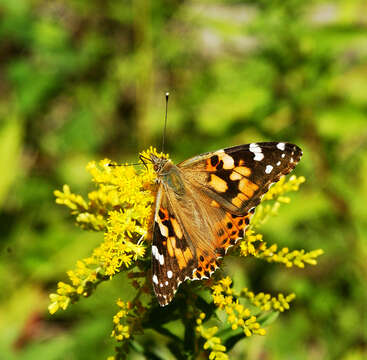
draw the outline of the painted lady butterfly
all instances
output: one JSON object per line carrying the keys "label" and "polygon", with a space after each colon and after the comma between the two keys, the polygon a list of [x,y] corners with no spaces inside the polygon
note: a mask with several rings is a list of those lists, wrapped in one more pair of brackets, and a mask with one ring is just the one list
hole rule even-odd
{"label": "painted lady butterfly", "polygon": [[154,290],[160,305],[164,306],[170,303],[179,285],[186,280],[207,279],[218,267],[218,261],[237,240],[244,237],[245,230],[261,198],[268,190],[270,185],[278,181],[280,177],[292,171],[302,156],[302,150],[296,145],[280,142],[264,142],[237,146],[214,152],[205,153],[175,165],[169,160],[152,155],[149,161],[153,163],[159,185],[156,201],[152,250],[152,278]]}

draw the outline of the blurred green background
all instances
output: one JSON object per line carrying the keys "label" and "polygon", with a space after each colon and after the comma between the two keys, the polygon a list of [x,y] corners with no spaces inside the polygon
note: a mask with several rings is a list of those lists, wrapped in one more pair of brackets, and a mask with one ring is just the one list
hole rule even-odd
{"label": "blurred green background", "polygon": [[[93,296],[52,317],[47,314],[48,293],[55,290],[57,281],[66,279],[65,271],[73,267],[77,259],[88,256],[104,234],[84,232],[74,226],[67,210],[56,205],[52,192],[67,182],[75,192],[85,194],[93,188],[85,168],[86,162],[107,157],[119,162],[136,161],[138,152],[154,144],[159,150],[162,139],[165,91],[171,91],[166,149],[176,162],[202,152],[254,141],[291,141],[302,147],[305,155],[294,173],[306,176],[306,183],[287,206],[262,229],[266,241],[291,248],[324,249],[319,265],[302,270],[285,268],[248,259],[236,259],[227,265],[228,272],[241,269],[243,284],[255,291],[296,292],[297,298],[290,310],[269,327],[267,336],[242,340],[230,353],[230,359],[272,360],[279,359],[331,359],[358,360],[367,358],[367,145],[367,2],[360,0],[336,1],[265,0],[251,1],[105,0],[0,0],[0,290],[0,359],[102,359],[113,352],[114,343],[109,337],[117,297],[130,298],[123,275],[101,285]],[[148,332],[141,343],[156,340],[161,358],[172,358],[158,347],[166,340]]]}

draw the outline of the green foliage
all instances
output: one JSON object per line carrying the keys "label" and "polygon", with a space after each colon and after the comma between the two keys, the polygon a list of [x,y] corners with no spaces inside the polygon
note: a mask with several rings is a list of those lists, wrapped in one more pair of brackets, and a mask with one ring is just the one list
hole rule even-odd
{"label": "green foliage", "polygon": [[[52,191],[66,183],[76,192],[86,194],[91,186],[83,168],[90,160],[108,157],[120,162],[135,161],[139,151],[152,143],[158,147],[161,142],[165,90],[171,92],[166,145],[174,160],[181,160],[199,153],[227,146],[261,140],[281,140],[294,142],[304,150],[304,157],[295,172],[308,178],[302,190],[292,195],[292,205],[280,207],[279,216],[271,217],[261,230],[267,242],[285,248],[323,249],[325,253],[317,267],[286,269],[280,265],[247,259],[229,258],[223,270],[241,288],[248,287],[255,293],[297,293],[291,312],[279,318],[265,337],[242,340],[232,348],[225,342],[231,358],[256,359],[261,354],[269,359],[362,359],[366,358],[367,326],[361,314],[366,313],[367,296],[365,289],[367,170],[366,132],[367,68],[365,2],[361,0],[339,1],[262,0],[228,1],[90,1],[0,0],[0,156],[1,160],[0,205],[1,244],[0,279],[2,286],[0,298],[0,352],[5,359],[25,358],[29,359],[48,358],[102,359],[113,352],[114,342],[106,343],[105,334],[112,330],[111,319],[116,311],[114,299],[133,296],[122,274],[100,285],[100,291],[51,318],[47,315],[48,294],[78,259],[87,257],[101,241],[100,233],[82,231],[74,226],[64,211],[55,206]],[[140,337],[148,358],[172,359],[172,354],[148,344],[167,344],[174,350],[175,335],[156,335],[148,331]],[[169,325],[172,334],[182,335],[183,328],[174,322]],[[190,319],[191,329],[195,332],[196,320]]]}

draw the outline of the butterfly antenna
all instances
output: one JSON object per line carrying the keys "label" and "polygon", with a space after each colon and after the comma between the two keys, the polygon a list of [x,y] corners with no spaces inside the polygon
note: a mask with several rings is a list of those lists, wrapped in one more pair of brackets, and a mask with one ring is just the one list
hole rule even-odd
{"label": "butterfly antenna", "polygon": [[141,163],[137,163],[125,164],[117,164],[107,163],[106,166],[113,167],[118,167],[129,166],[142,165]]}
{"label": "butterfly antenna", "polygon": [[162,150],[160,151],[164,152],[165,140],[166,134],[167,122],[167,118],[168,106],[169,92],[166,92],[165,97],[166,101],[165,112],[165,116],[164,131],[162,141]]}

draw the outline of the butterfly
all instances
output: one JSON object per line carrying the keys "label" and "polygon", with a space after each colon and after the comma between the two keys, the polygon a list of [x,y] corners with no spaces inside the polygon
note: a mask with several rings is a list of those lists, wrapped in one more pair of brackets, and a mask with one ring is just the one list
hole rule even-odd
{"label": "butterfly", "polygon": [[302,151],[297,145],[281,142],[263,142],[241,145],[199,155],[175,165],[168,159],[151,154],[150,159],[157,176],[158,188],[155,205],[152,250],[152,280],[154,291],[160,305],[165,306],[171,302],[180,284],[187,279],[193,280],[208,279],[219,266],[219,261],[226,253],[244,234],[256,207],[271,185],[293,170],[302,156]]}

